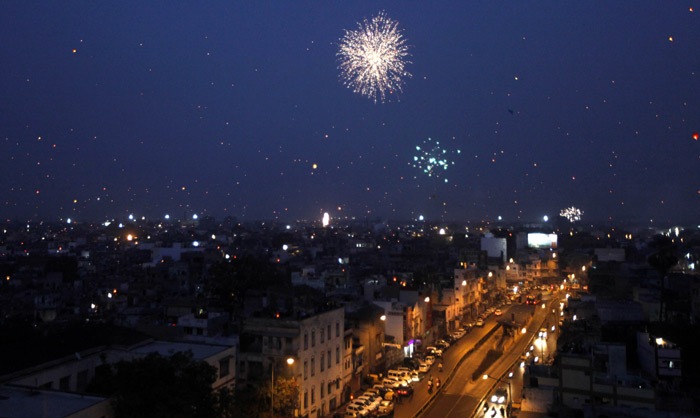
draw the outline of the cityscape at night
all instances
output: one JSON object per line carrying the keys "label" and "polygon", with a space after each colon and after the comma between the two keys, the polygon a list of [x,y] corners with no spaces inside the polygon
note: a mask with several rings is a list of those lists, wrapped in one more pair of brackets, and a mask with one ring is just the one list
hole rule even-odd
{"label": "cityscape at night", "polygon": [[414,1],[166,2],[10,1],[0,4],[3,68],[0,83],[0,349],[0,417],[17,418],[277,418],[511,418],[700,417],[700,274],[700,175],[700,32],[696,2]]}

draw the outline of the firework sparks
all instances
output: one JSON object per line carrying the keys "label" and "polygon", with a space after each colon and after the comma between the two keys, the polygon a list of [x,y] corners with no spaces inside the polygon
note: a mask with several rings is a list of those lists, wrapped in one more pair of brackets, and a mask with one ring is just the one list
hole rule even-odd
{"label": "firework sparks", "polygon": [[583,213],[584,212],[577,208],[572,206],[573,207],[566,208],[561,210],[560,215],[560,216],[565,217],[568,221],[574,223],[572,222],[580,221],[583,214]]}
{"label": "firework sparks", "polygon": [[431,177],[443,178],[445,183],[449,182],[444,172],[455,163],[451,158],[455,152],[460,155],[461,151],[452,152],[441,146],[439,141],[434,141],[429,137],[423,144],[415,147],[416,154],[413,158],[412,166],[420,170],[425,174]]}
{"label": "firework sparks", "polygon": [[397,23],[386,16],[383,11],[370,20],[364,19],[362,23],[358,22],[358,29],[353,31],[346,30],[344,37],[340,41],[340,46],[337,55],[339,59],[340,79],[345,86],[352,89],[354,93],[359,93],[377,102],[377,100],[385,101],[388,94],[401,92],[406,77],[411,77],[410,73],[406,71],[405,66],[409,63],[406,59],[409,55],[407,46]]}

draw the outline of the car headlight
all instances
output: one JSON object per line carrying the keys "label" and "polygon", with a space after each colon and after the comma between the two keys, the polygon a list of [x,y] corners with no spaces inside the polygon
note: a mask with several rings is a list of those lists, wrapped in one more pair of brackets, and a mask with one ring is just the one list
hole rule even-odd
{"label": "car headlight", "polygon": [[495,395],[492,395],[491,400],[491,402],[496,403],[498,399],[499,398]]}

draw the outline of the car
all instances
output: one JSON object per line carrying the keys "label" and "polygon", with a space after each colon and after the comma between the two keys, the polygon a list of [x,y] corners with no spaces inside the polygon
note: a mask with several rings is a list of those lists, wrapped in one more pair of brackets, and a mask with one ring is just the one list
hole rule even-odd
{"label": "car", "polygon": [[484,320],[481,318],[477,318],[476,323],[475,321],[475,326],[479,327],[483,327],[484,325]]}
{"label": "car", "polygon": [[361,405],[370,413],[368,414],[373,414],[375,409],[378,407],[378,402],[376,407],[375,406],[375,405],[369,398],[361,396],[360,396],[356,398],[350,403],[354,404]]}
{"label": "car", "polygon": [[462,329],[457,329],[459,330],[454,331],[452,335],[457,339],[461,339],[466,333],[466,330]]}
{"label": "car", "polygon": [[430,366],[429,364],[425,362],[421,362],[419,365],[418,372],[422,374],[424,374],[428,372],[430,368]]}
{"label": "car", "polygon": [[363,405],[352,402],[352,403],[348,404],[345,410],[347,417],[348,413],[350,413],[355,414],[351,416],[361,417],[365,417],[369,416],[369,412]]}
{"label": "car", "polygon": [[380,395],[384,400],[393,400],[395,397],[395,392],[390,388],[377,384],[376,384],[371,388],[366,391],[369,392],[373,392]]}
{"label": "car", "polygon": [[400,382],[410,383],[412,382],[412,378],[410,375],[409,371],[403,370],[389,370],[387,373],[387,378],[390,378],[395,379]]}
{"label": "car", "polygon": [[384,378],[382,381],[382,385],[385,387],[392,388],[390,389],[395,390],[400,384],[401,383],[397,380],[392,378]]}
{"label": "car", "polygon": [[370,412],[374,411],[378,408],[381,401],[382,400],[376,397],[372,394],[363,393],[363,395],[359,396],[355,399],[356,401],[360,400],[365,401],[366,399],[365,405],[366,403]]}
{"label": "car", "polygon": [[437,347],[440,348],[440,346],[444,346],[445,348],[449,348],[450,344],[449,342],[443,339],[441,339],[437,341],[436,344]]}
{"label": "car", "polygon": [[413,392],[413,388],[412,385],[408,384],[401,384],[396,390],[397,395],[402,397],[406,397],[410,396]]}
{"label": "car", "polygon": [[507,388],[503,387],[498,387],[493,393],[490,398],[490,402],[494,404],[503,405],[508,404],[508,392]]}
{"label": "car", "polygon": [[436,358],[435,357],[434,355],[429,355],[425,357],[425,363],[429,365],[430,367],[434,363]]}
{"label": "car", "polygon": [[409,369],[405,367],[398,367],[396,370],[406,373],[409,378],[410,376],[410,380],[411,384],[413,382],[420,381],[420,373],[416,370]]}
{"label": "car", "polygon": [[538,338],[541,339],[546,340],[547,338],[547,328],[543,327],[539,330],[538,334]]}
{"label": "car", "polygon": [[503,315],[502,314],[502,312],[500,308],[497,308],[496,310],[495,308],[494,315],[499,316]]}
{"label": "car", "polygon": [[385,400],[381,402],[379,407],[377,411],[377,416],[380,417],[392,416],[394,413],[394,403],[390,401]]}

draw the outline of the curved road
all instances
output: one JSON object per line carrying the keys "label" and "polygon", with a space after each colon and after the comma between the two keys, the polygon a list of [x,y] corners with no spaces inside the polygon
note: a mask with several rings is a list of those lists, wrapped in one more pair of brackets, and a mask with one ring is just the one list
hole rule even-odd
{"label": "curved road", "polygon": [[[454,344],[443,354],[444,371],[440,372],[434,366],[429,373],[434,379],[439,378],[442,382],[441,387],[429,395],[427,387],[427,377],[414,385],[414,396],[405,400],[395,406],[395,418],[452,418],[477,417],[481,415],[479,407],[484,397],[488,394],[499,384],[510,387],[516,400],[520,399],[520,391],[522,387],[522,371],[518,365],[522,353],[526,352],[552,308],[559,304],[556,294],[548,294],[549,298],[544,300],[546,307],[516,304],[507,306],[503,316],[497,317],[492,315],[487,319],[484,328],[475,328]],[[485,372],[494,378],[484,380],[480,378],[472,381],[472,375],[502,334],[502,327],[498,324],[498,320],[515,318],[516,323],[525,324],[527,330],[526,334],[518,333],[500,358],[489,367]],[[508,377],[509,370],[514,372],[513,378]]]}

